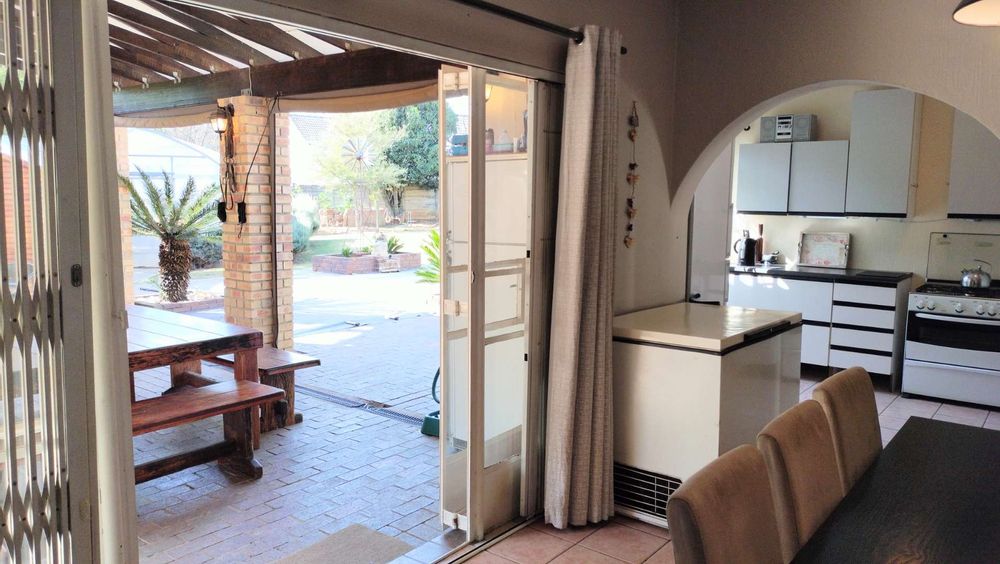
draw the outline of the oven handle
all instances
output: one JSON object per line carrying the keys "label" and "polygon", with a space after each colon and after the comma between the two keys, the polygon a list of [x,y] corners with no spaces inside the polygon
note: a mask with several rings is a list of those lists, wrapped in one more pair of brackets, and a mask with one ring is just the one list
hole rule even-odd
{"label": "oven handle", "polygon": [[961,324],[970,324],[1000,327],[1000,321],[995,321],[986,319],[964,318],[959,318],[941,315],[922,313],[915,313],[916,317],[924,319]]}

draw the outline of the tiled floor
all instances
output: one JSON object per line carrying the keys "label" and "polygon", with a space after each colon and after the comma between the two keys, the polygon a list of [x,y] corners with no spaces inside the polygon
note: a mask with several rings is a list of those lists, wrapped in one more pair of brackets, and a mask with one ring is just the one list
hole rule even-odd
{"label": "tiled floor", "polygon": [[[974,426],[1000,430],[1000,411],[991,411],[984,408],[946,403],[927,399],[902,397],[898,394],[892,393],[883,385],[877,383],[875,393],[883,444],[887,444],[910,416],[915,416],[947,421]],[[800,400],[811,399],[812,389],[826,373],[825,372],[803,371],[800,383]]]}
{"label": "tiled floor", "polygon": [[559,530],[538,521],[508,537],[470,560],[473,564],[538,564],[550,562],[561,564],[599,564],[638,563],[661,564],[674,562],[673,551],[668,530],[624,517],[616,517],[608,523]]}

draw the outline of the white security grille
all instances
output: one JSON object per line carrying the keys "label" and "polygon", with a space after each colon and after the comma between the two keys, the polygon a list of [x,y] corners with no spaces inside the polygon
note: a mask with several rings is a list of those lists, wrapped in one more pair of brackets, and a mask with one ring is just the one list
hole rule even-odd
{"label": "white security grille", "polygon": [[0,561],[31,562],[61,562],[69,560],[67,454],[63,380],[63,367],[60,308],[60,280],[57,274],[56,221],[57,200],[54,188],[49,0],[0,0],[0,152],[2,156],[2,190],[0,194],[0,257],[2,320],[0,339],[0,467]]}

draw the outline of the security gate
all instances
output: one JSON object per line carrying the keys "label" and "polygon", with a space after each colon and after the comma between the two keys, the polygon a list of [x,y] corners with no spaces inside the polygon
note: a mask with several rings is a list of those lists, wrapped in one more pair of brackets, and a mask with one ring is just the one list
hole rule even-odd
{"label": "security gate", "polygon": [[60,312],[62,283],[70,283],[58,274],[57,211],[53,125],[49,0],[0,0],[0,105],[0,152],[2,156],[2,190],[0,196],[0,259],[2,318],[0,325],[0,495],[0,561],[31,562],[60,562],[70,560],[66,406],[63,395],[64,362]]}

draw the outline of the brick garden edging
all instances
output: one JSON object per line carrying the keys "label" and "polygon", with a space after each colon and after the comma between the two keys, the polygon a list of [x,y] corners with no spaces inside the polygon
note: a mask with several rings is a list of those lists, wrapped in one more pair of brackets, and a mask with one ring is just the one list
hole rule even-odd
{"label": "brick garden edging", "polygon": [[[379,272],[378,261],[374,255],[362,255],[347,257],[329,254],[312,256],[312,271],[342,274],[369,273]],[[391,259],[400,260],[400,270],[405,270],[417,268],[421,265],[421,253],[402,253],[390,254]]]}
{"label": "brick garden edging", "polygon": [[206,299],[177,302],[161,302],[157,300],[145,300],[139,297],[135,301],[135,305],[182,313],[209,309],[224,308],[224,297],[220,296]]}

